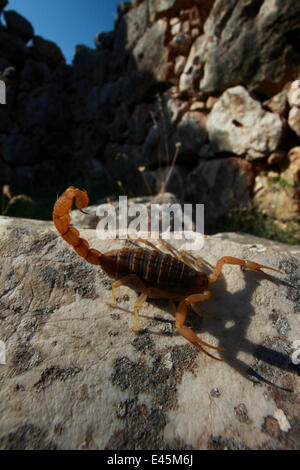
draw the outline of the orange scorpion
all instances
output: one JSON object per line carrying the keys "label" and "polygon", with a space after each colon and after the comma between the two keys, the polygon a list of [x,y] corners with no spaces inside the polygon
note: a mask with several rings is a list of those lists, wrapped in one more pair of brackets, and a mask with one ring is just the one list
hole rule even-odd
{"label": "orange scorpion", "polygon": [[[74,247],[75,252],[91,264],[99,265],[109,276],[116,280],[112,284],[112,304],[115,304],[115,288],[133,281],[141,292],[134,306],[136,325],[138,330],[138,310],[148,298],[165,298],[169,300],[170,306],[175,313],[176,327],[179,333],[202,352],[214,359],[221,361],[223,360],[209,353],[203,346],[219,351],[224,351],[224,348],[213,346],[200,339],[191,328],[184,326],[189,305],[201,316],[205,316],[195,304],[210,298],[209,285],[217,280],[224,264],[239,265],[245,268],[261,272],[273,283],[277,284],[262,268],[282,273],[277,269],[266,266],[253,262],[229,256],[225,256],[219,259],[211,274],[207,275],[201,269],[199,265],[203,262],[211,267],[205,260],[194,257],[183,250],[179,252],[161,239],[160,240],[170,253],[161,252],[150,241],[142,239],[137,240],[152,247],[152,250],[140,247],[125,247],[103,253],[90,247],[87,241],[81,238],[77,229],[70,225],[70,217],[69,213],[75,200],[76,207],[82,211],[89,203],[89,198],[86,192],[71,186],[59,197],[54,206],[53,213],[53,220],[56,228],[64,240]],[[178,302],[177,310],[174,302]]]}

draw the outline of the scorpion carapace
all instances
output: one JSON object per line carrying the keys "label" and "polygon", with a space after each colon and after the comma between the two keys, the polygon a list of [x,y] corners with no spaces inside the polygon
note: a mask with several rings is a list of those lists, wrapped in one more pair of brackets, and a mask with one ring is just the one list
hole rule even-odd
{"label": "scorpion carapace", "polygon": [[[153,249],[136,246],[128,247],[103,253],[90,247],[88,242],[80,237],[78,230],[70,225],[70,217],[69,213],[74,201],[77,208],[81,210],[89,204],[89,199],[86,192],[71,186],[59,197],[54,206],[53,215],[54,224],[64,240],[74,247],[74,250],[88,262],[100,266],[111,277],[115,279],[112,285],[112,303],[115,303],[115,288],[133,281],[141,293],[134,306],[136,325],[138,329],[138,310],[148,298],[168,298],[171,307],[175,313],[176,325],[178,331],[182,336],[207,355],[217,360],[223,360],[210,354],[203,346],[224,352],[224,349],[209,344],[200,339],[191,328],[185,327],[184,323],[187,315],[189,304],[201,316],[205,316],[198,308],[197,303],[210,298],[209,284],[215,282],[221,273],[224,264],[239,265],[245,268],[261,272],[271,281],[277,284],[269,275],[262,271],[263,268],[272,270],[281,273],[278,269],[273,268],[249,261],[229,256],[220,258],[209,276],[201,271],[200,264],[204,263],[210,266],[206,261],[196,258],[184,251],[178,251],[162,240],[160,240],[169,253],[161,252],[149,240],[137,239]],[[176,309],[175,302],[179,302]]]}

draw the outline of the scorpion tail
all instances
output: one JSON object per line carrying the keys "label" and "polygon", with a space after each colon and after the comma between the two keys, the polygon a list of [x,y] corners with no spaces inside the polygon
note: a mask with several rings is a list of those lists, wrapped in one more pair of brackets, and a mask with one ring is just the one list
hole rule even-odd
{"label": "scorpion tail", "polygon": [[70,186],[58,199],[54,205],[53,216],[54,225],[64,240],[71,245],[72,245],[76,253],[92,264],[101,265],[101,261],[102,253],[95,249],[90,248],[88,242],[79,236],[79,231],[70,225],[70,217],[69,212],[72,207],[74,199],[77,208],[81,210],[89,204],[89,198],[86,192],[78,189],[72,186]]}

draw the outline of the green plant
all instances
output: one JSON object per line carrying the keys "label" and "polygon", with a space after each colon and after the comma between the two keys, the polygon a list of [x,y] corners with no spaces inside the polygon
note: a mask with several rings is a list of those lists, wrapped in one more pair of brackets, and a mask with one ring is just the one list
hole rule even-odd
{"label": "green plant", "polygon": [[300,236],[299,231],[300,217],[296,220],[288,222],[284,224],[271,217],[262,214],[257,208],[250,204],[248,207],[236,207],[232,209],[224,216],[219,220],[209,226],[208,234],[211,234],[219,232],[229,232],[248,233],[260,237],[284,243],[293,244],[299,244]]}

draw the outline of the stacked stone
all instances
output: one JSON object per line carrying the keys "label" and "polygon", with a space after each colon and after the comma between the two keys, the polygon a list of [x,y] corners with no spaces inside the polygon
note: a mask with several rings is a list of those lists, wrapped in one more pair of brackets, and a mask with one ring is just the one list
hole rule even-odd
{"label": "stacked stone", "polygon": [[[45,184],[55,175],[68,176],[68,182],[81,176],[95,178],[99,185],[110,180],[120,180],[131,184],[135,195],[147,194],[149,185],[154,193],[161,189],[162,178],[167,175],[176,154],[176,163],[166,189],[182,199],[207,204],[206,216],[213,222],[238,205],[246,206],[251,200],[267,214],[284,219],[297,217],[299,209],[299,181],[300,163],[298,150],[300,131],[300,57],[297,48],[297,32],[299,28],[300,5],[291,0],[287,0],[280,8],[271,0],[230,2],[223,0],[139,0],[120,3],[114,29],[107,33],[98,33],[95,38],[95,49],[80,45],[76,47],[72,66],[67,66],[57,45],[34,35],[31,24],[14,12],[5,11],[6,27],[0,26],[0,68],[8,89],[8,106],[0,108],[0,147],[1,183]],[[269,202],[263,205],[263,193]],[[283,192],[282,178],[287,181]],[[260,197],[252,197],[258,189]]]}

